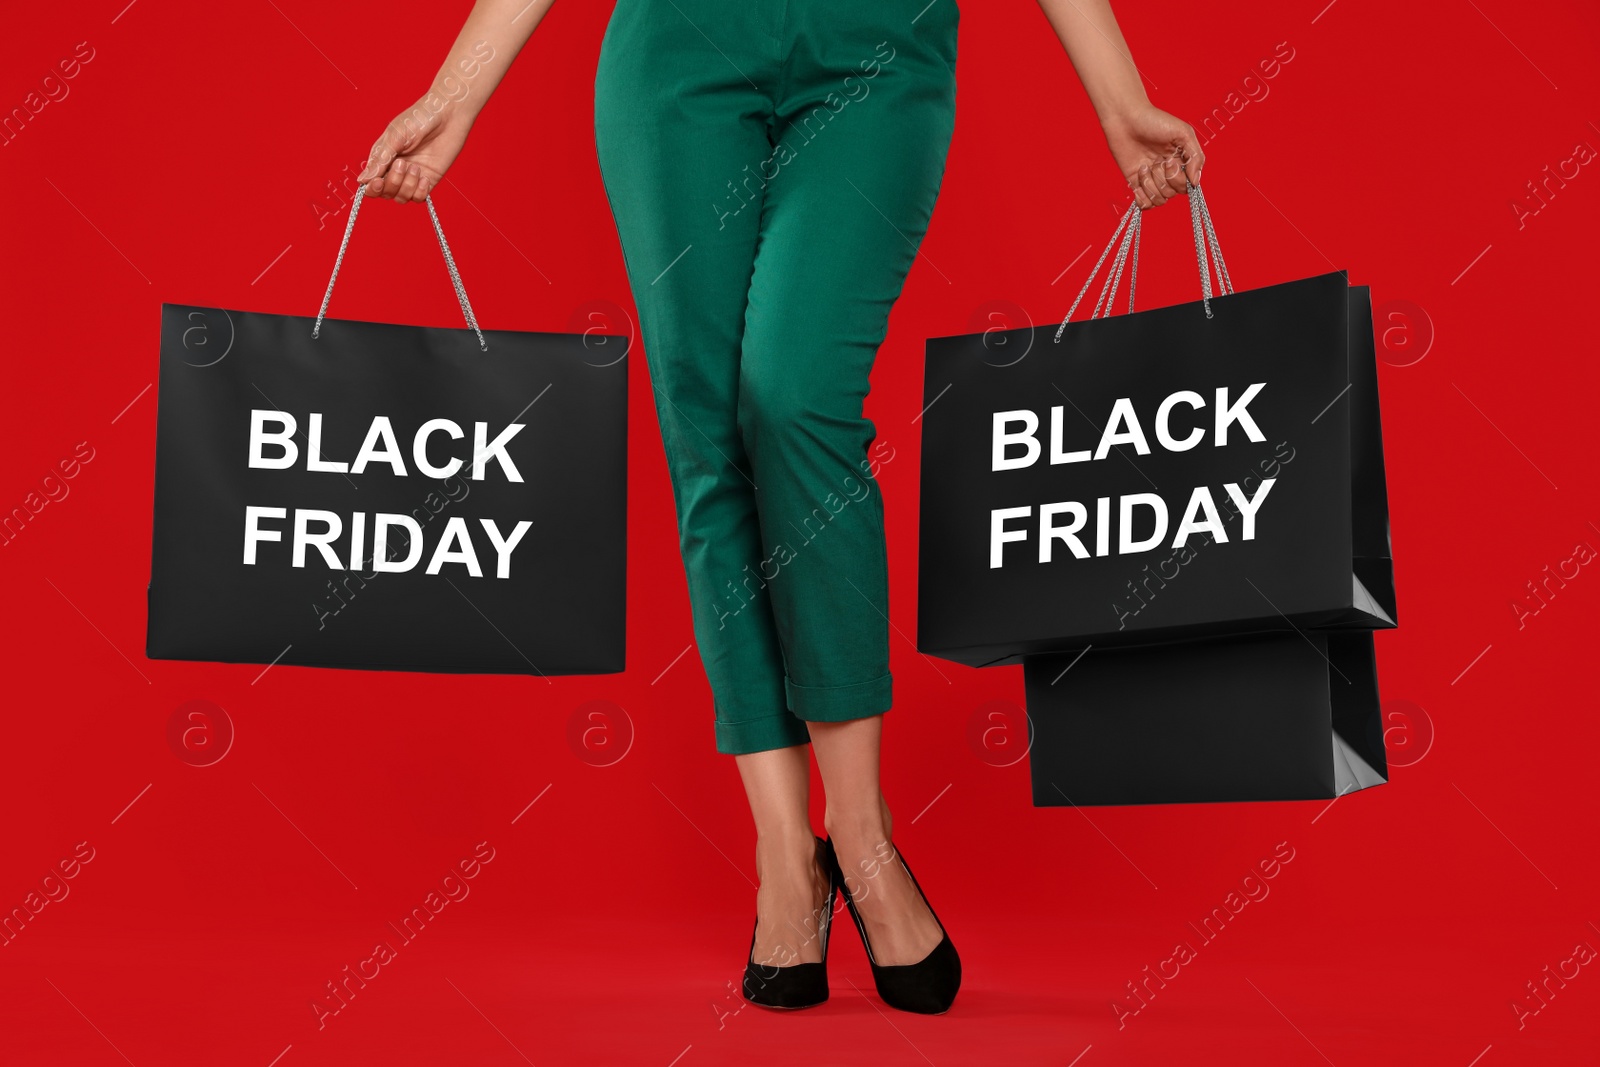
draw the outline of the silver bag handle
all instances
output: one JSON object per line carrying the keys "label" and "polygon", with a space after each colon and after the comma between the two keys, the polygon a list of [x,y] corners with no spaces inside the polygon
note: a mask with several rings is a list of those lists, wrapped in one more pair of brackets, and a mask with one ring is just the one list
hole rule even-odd
{"label": "silver bag handle", "polygon": [[[463,314],[468,325],[477,335],[481,350],[487,351],[487,344],[466,294],[459,272],[444,234],[430,194],[425,200],[435,233]],[[367,197],[363,194],[357,194],[352,204],[344,233],[327,289],[317,316],[312,335],[314,339],[319,337],[321,325],[330,301],[335,283],[362,203]]]}
{"label": "silver bag handle", "polygon": [[[1135,203],[1128,208],[1057,331],[1053,340],[1059,344],[1065,328],[1113,248],[1117,247],[1117,255],[1104,281],[1090,318],[1109,317],[1124,268],[1131,254],[1130,285],[1127,312],[1133,313],[1143,210]],[[1209,304],[1212,297],[1211,266],[1215,267],[1220,295],[1226,295],[1234,292],[1204,196],[1199,187],[1189,184],[1187,188],[1204,308],[1208,319],[1214,317]]]}

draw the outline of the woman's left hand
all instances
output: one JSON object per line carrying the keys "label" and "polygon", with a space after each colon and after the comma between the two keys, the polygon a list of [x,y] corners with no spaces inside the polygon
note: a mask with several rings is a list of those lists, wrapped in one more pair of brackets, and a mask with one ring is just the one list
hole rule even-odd
{"label": "woman's left hand", "polygon": [[1186,193],[1186,183],[1199,186],[1204,156],[1192,127],[1173,115],[1148,104],[1104,125],[1108,146],[1134,194],[1135,202],[1143,209],[1159,206],[1170,198]]}

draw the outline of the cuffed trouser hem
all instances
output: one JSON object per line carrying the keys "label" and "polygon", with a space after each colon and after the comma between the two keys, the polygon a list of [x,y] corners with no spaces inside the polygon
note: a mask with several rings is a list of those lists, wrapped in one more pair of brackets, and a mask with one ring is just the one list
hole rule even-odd
{"label": "cuffed trouser hem", "polygon": [[805,724],[792,714],[786,712],[776,715],[734,722],[715,721],[716,750],[722,754],[739,755],[806,744],[811,740]]}
{"label": "cuffed trouser hem", "polygon": [[786,677],[784,682],[787,703],[794,716],[802,720],[836,722],[868,717],[886,712],[892,705],[892,675],[887,673],[877,678],[863,683],[834,687],[809,687],[796,685]]}

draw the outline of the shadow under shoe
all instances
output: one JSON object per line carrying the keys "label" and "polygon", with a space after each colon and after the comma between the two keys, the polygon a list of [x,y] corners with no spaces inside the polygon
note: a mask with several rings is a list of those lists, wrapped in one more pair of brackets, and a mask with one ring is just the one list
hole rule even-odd
{"label": "shadow under shoe", "polygon": [[[826,961],[833,912],[840,883],[835,878],[837,862],[830,862],[831,855],[824,851],[823,867],[829,878],[829,887],[818,929],[822,947],[822,961],[801,963],[787,966],[767,966],[756,963],[753,954],[759,918],[752,932],[751,946],[742,984],[742,993],[745,999],[759,1006],[778,1009],[794,1009],[814,1006],[827,1000],[829,993],[826,972]],[[817,847],[826,850],[826,845],[820,838],[816,838]]]}
{"label": "shadow under shoe", "polygon": [[[915,963],[900,965],[881,965],[875,960],[864,924],[858,912],[830,838],[825,844],[832,879],[838,882],[865,947],[878,993],[885,1003],[899,1010],[922,1014],[942,1014],[949,1009],[959,989],[961,981],[961,963],[955,947],[929,902],[929,910],[940,927],[942,938],[926,957]],[[895,855],[925,904],[927,899],[896,846]]]}

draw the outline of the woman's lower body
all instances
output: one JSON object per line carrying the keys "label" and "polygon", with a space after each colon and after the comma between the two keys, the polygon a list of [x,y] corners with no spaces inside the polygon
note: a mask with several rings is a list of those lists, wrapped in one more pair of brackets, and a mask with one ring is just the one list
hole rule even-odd
{"label": "woman's lower body", "polygon": [[862,414],[870,371],[937,198],[954,121],[957,8],[950,0],[618,0],[603,44],[596,79],[596,145],[637,308],[673,490],[697,646],[713,692],[715,749],[738,756],[759,831],[766,838],[782,823],[797,855],[808,774],[807,741],[815,742],[831,812],[854,822],[886,821],[877,787],[878,718],[891,707],[887,568],[882,501],[874,475],[891,448]]}

